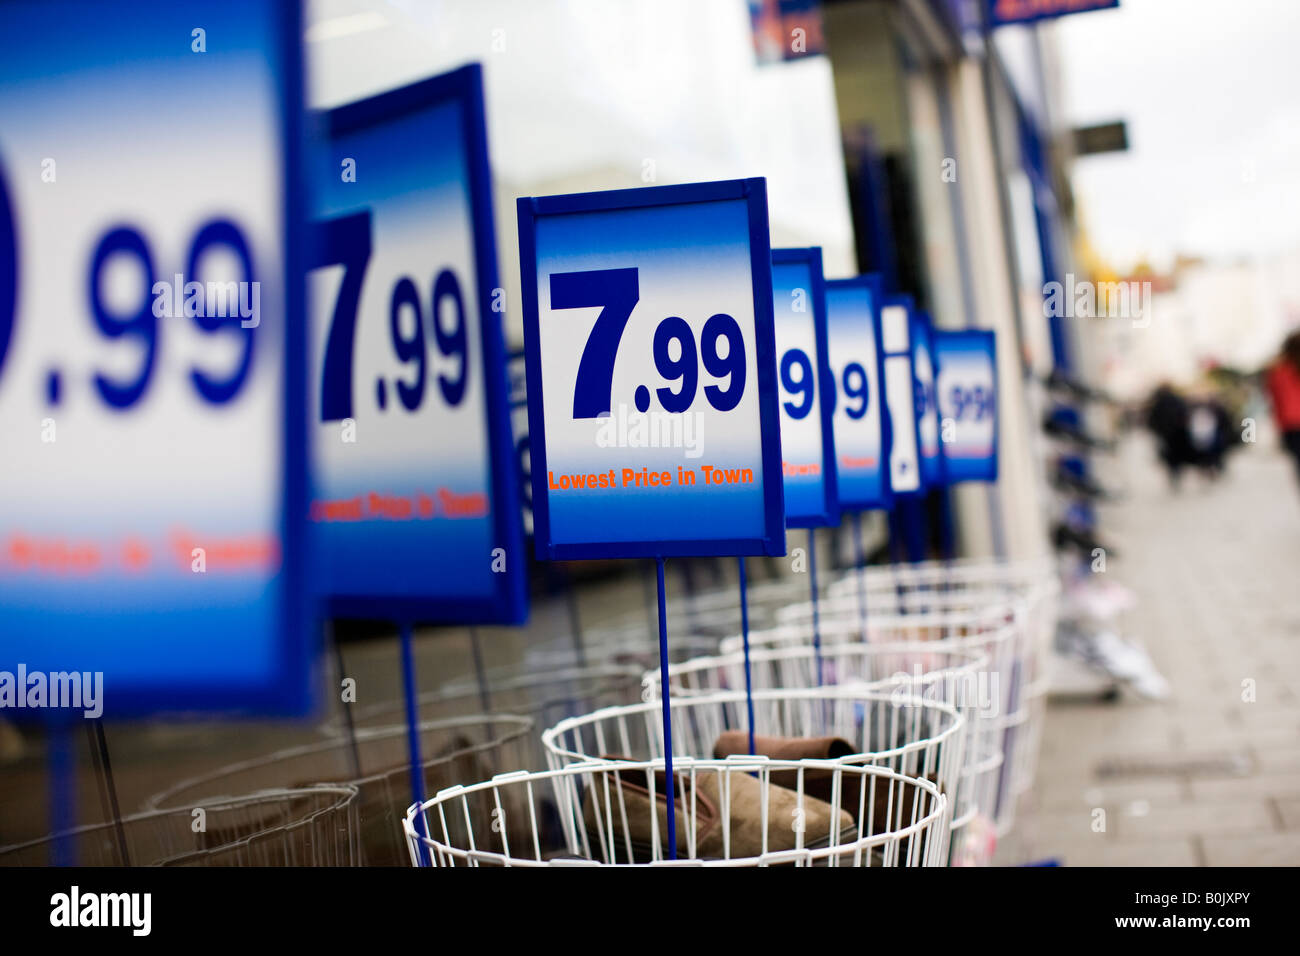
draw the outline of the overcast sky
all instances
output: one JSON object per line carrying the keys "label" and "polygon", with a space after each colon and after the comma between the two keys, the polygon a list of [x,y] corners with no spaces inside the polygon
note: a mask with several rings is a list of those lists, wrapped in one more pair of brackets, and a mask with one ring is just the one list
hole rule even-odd
{"label": "overcast sky", "polygon": [[1075,126],[1125,117],[1129,125],[1130,152],[1083,158],[1075,164],[1074,180],[1081,216],[1099,253],[1121,271],[1143,256],[1162,267],[1179,251],[1219,259],[1255,258],[1300,248],[1300,0],[1122,0],[1120,9],[1067,16],[1057,24],[1068,118]]}

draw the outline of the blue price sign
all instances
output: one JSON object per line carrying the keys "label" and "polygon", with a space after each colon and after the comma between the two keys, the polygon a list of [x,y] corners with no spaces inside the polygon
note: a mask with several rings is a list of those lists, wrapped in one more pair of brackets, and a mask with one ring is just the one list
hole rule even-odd
{"label": "blue price sign", "polygon": [[786,523],[788,527],[813,527],[839,523],[839,508],[833,436],[834,385],[828,357],[825,288],[820,247],[772,250],[773,292],[777,362],[780,385],[781,429]]}
{"label": "blue price sign", "polygon": [[890,444],[889,425],[881,404],[883,374],[880,341],[880,284],[877,276],[862,276],[851,279],[826,281],[828,362],[833,391],[831,403],[839,505],[843,510],[856,511],[888,507],[890,488],[885,462]]}
{"label": "blue price sign", "polygon": [[936,375],[932,339],[932,321],[927,313],[916,311],[911,316],[911,334],[915,375],[914,399],[919,439],[921,476],[925,486],[937,486],[943,484],[945,479],[943,453],[936,397]]}
{"label": "blue price sign", "polygon": [[542,560],[716,554],[784,554],[784,524],[772,306],[773,292],[764,179],[744,180],[522,199],[518,202],[537,554]]}
{"label": "blue price sign", "polygon": [[920,430],[915,400],[917,385],[911,344],[913,307],[909,296],[895,296],[887,299],[881,311],[881,338],[884,361],[884,402],[892,439],[889,458],[889,479],[892,493],[897,496],[919,495],[925,490],[920,461]]}
{"label": "blue price sign", "polygon": [[[58,693],[100,685],[103,716],[117,718],[166,710],[298,713],[309,704],[309,621],[304,573],[304,422],[298,128],[301,111],[300,25],[297,4],[233,0],[208,7],[201,19],[170,1],[115,4],[27,2],[0,4],[0,33],[7,41],[0,67],[0,448],[0,704],[6,715],[40,715],[7,707],[68,706]],[[46,696],[36,701],[36,674]]]}
{"label": "blue price sign", "polygon": [[515,458],[510,433],[494,244],[480,68],[473,66],[332,110],[322,117],[328,152],[319,165],[326,173],[318,184],[311,266],[312,362],[308,415],[314,420],[311,517],[318,541],[320,586],[334,615],[450,622],[518,622],[527,610]]}
{"label": "blue price sign", "polygon": [[938,369],[937,382],[938,407],[946,473],[949,482],[968,481],[996,481],[997,474],[997,389],[995,332],[985,330],[936,331],[932,333],[935,358]]}

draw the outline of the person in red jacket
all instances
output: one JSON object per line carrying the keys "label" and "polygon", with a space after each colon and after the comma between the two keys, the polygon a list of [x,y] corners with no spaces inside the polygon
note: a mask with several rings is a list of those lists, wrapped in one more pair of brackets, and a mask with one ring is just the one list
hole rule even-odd
{"label": "person in red jacket", "polygon": [[1300,476],[1300,330],[1290,334],[1283,343],[1281,354],[1267,374],[1267,387],[1272,401],[1274,414],[1284,447],[1296,464],[1297,472]]}

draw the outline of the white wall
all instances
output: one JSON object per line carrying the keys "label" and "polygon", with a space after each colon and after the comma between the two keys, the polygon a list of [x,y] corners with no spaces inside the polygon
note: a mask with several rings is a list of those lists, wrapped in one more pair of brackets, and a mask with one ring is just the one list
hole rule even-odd
{"label": "white wall", "polygon": [[[1001,543],[1007,558],[1030,559],[1042,557],[1046,551],[1043,457],[1039,446],[1038,417],[1022,375],[1021,357],[1016,353],[1017,290],[1012,288],[1006,231],[1011,228],[998,201],[999,178],[983,78],[978,63],[965,59],[949,73],[949,88],[954,110],[967,247],[970,251],[975,308],[970,325],[995,330],[998,342],[997,369],[999,384],[999,478],[992,490],[958,486],[955,496],[962,518],[962,533],[968,555],[983,556],[993,547],[996,530],[987,514],[995,507],[1004,522]],[[1039,305],[1039,315],[1029,320],[1045,325]]]}

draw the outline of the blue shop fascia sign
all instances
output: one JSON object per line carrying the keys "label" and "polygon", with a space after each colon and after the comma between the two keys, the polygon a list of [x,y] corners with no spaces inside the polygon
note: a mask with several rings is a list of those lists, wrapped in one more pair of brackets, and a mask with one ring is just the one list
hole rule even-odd
{"label": "blue shop fascia sign", "polygon": [[1015,24],[1026,24],[1076,13],[1117,8],[1121,0],[987,0],[989,27]]}

